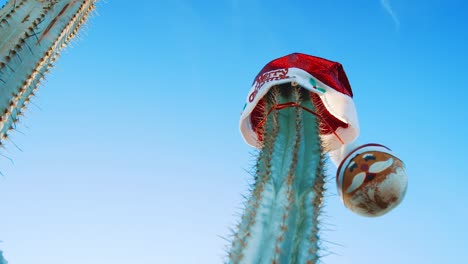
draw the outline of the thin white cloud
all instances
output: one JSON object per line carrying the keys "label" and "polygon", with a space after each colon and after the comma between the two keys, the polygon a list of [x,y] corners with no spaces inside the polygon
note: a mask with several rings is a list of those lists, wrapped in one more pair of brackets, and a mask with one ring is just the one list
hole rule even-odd
{"label": "thin white cloud", "polygon": [[380,0],[380,1],[382,5],[392,18],[394,21],[397,27],[398,29],[400,24],[398,17],[393,10],[390,4],[389,0]]}

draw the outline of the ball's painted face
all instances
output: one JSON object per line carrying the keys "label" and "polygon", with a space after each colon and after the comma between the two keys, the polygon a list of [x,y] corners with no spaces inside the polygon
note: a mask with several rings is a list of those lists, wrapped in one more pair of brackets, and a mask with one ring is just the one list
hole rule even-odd
{"label": "ball's painted face", "polygon": [[353,157],[346,166],[343,171],[342,193],[344,202],[347,207],[359,214],[369,216],[378,216],[387,212],[398,205],[404,196],[406,191],[407,181],[403,163],[396,157],[388,153],[379,151],[366,151]]}

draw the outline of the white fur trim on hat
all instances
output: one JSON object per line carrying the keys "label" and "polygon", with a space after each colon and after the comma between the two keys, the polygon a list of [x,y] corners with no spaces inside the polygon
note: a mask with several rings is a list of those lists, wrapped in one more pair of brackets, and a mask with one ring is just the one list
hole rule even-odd
{"label": "white fur trim on hat", "polygon": [[[347,128],[339,127],[335,132],[345,144],[354,140],[359,135],[359,127],[357,114],[353,99],[349,96],[335,90],[322,82],[304,70],[297,68],[286,68],[282,69],[278,69],[264,73],[259,80],[256,80],[249,92],[240,120],[240,130],[245,141],[250,145],[257,148],[262,147],[259,143],[254,129],[250,121],[250,115],[260,100],[273,86],[291,82],[295,82],[302,87],[310,91],[318,94],[328,112],[341,121],[349,125]],[[327,151],[337,149],[343,145],[335,134],[321,135],[323,144]]]}

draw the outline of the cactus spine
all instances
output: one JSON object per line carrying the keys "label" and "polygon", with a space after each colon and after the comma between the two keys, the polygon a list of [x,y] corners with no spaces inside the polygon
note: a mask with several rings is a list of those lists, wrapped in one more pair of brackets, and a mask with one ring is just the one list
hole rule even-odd
{"label": "cactus spine", "polygon": [[258,156],[256,167],[255,181],[252,192],[246,203],[246,207],[234,237],[228,257],[228,263],[263,264],[283,264],[290,263],[313,264],[319,261],[319,228],[318,217],[321,211],[324,186],[324,156],[318,130],[318,122],[315,116],[298,107],[291,107],[271,112],[271,108],[279,103],[294,102],[312,110],[314,108],[308,93],[304,89],[287,84],[280,87],[274,87],[265,97],[263,132],[264,137],[263,147]]}
{"label": "cactus spine", "polygon": [[[59,55],[61,50],[70,42],[87,19],[90,13],[94,10],[96,0],[10,0],[0,10],[0,146],[7,139],[9,131],[14,128],[26,106],[34,95],[39,85]],[[0,251],[0,264],[5,263]]]}

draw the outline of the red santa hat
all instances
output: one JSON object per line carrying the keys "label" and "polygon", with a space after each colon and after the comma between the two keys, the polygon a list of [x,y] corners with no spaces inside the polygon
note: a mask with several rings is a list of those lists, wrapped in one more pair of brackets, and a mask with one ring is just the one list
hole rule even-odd
{"label": "red santa hat", "polygon": [[294,82],[306,89],[310,91],[311,99],[314,104],[316,112],[320,114],[320,134],[323,144],[327,151],[338,149],[344,144],[351,142],[359,135],[359,128],[356,110],[352,97],[353,95],[349,82],[341,64],[321,58],[299,53],[294,53],[289,55],[276,59],[268,63],[260,72],[256,77],[247,98],[240,120],[240,130],[245,141],[250,145],[254,147],[260,148],[261,135],[257,133],[258,115],[262,114],[257,107],[262,101],[263,96],[267,94],[271,87],[281,84]]}

